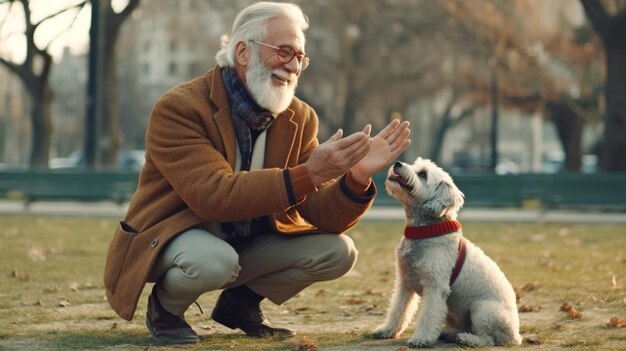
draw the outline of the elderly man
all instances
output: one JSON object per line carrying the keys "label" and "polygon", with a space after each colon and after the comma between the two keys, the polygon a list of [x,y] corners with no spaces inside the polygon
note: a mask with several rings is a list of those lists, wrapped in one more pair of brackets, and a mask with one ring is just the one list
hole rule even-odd
{"label": "elderly man", "polygon": [[408,122],[393,121],[374,137],[370,137],[370,126],[344,138],[341,129],[321,145],[317,142],[318,119],[314,110],[293,95],[299,76],[310,62],[304,51],[307,22],[299,7],[293,4],[258,2],[242,10],[235,20],[231,34],[222,36],[222,48],[216,55],[218,65],[203,76],[175,87],[160,97],[153,110],[146,137],[146,163],[140,174],[139,185],[125,218],[117,228],[107,255],[104,279],[109,303],[121,317],[131,321],[145,282],[155,282],[148,300],[146,323],[153,339],[175,343],[195,343],[200,339],[184,318],[185,311],[202,293],[223,289],[210,317],[217,322],[253,337],[269,336],[282,338],[294,335],[293,331],[273,325],[263,315],[259,304],[266,298],[277,304],[283,303],[311,284],[341,277],[355,265],[357,252],[351,239],[343,233],[355,225],[371,204],[376,192],[370,176],[385,167],[410,144]]}

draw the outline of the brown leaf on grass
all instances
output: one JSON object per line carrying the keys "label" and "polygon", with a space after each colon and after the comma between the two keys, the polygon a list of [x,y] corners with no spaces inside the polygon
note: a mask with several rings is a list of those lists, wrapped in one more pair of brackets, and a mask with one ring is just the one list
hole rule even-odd
{"label": "brown leaf on grass", "polygon": [[521,287],[521,290],[525,292],[530,292],[538,289],[541,287],[539,283],[533,282],[535,283],[528,283]]}
{"label": "brown leaf on grass", "polygon": [[19,272],[15,269],[13,269],[11,273],[9,275],[10,278],[14,278],[20,281],[29,281],[30,279],[30,277],[28,273],[17,273]]}
{"label": "brown leaf on grass", "polygon": [[317,345],[316,347],[315,342],[308,339],[306,337],[300,336],[293,340],[291,346],[291,350],[296,351],[316,351],[317,349]]}
{"label": "brown leaf on grass", "polygon": [[41,300],[37,300],[34,304],[33,302],[33,306],[43,306],[43,302],[42,304]]}
{"label": "brown leaf on grass", "polygon": [[114,330],[118,329],[118,323],[116,322],[114,322],[111,327],[111,328],[109,329]]}
{"label": "brown leaf on grass", "polygon": [[350,298],[346,300],[346,303],[349,305],[357,305],[364,304],[366,301],[362,299],[356,298]]}
{"label": "brown leaf on grass", "polygon": [[541,311],[541,307],[540,306],[535,304],[533,305],[528,305],[524,304],[520,306],[519,305],[518,311],[521,313],[533,312],[537,312]]}
{"label": "brown leaf on grass", "polygon": [[56,287],[52,287],[54,288],[45,288],[43,289],[43,293],[48,294],[50,294],[58,292],[58,288]]}
{"label": "brown leaf on grass", "polygon": [[582,318],[582,313],[575,310],[576,309],[571,309],[573,310],[567,312],[568,317],[572,319],[578,319]]}
{"label": "brown leaf on grass", "polygon": [[67,299],[63,299],[60,301],[59,302],[58,306],[61,307],[67,307],[71,306],[71,304]]}
{"label": "brown leaf on grass", "polygon": [[617,328],[626,328],[626,320],[621,320],[617,317],[612,317],[609,322],[607,326]]}
{"label": "brown leaf on grass", "polygon": [[367,288],[366,295],[373,296],[382,296],[383,294],[382,292],[372,288],[368,289]]}
{"label": "brown leaf on grass", "polygon": [[323,289],[319,289],[315,294],[314,296],[317,297],[327,296],[328,294],[328,292],[327,291]]}
{"label": "brown leaf on grass", "polygon": [[541,336],[537,334],[530,334],[523,337],[523,341],[521,341],[525,344],[534,345],[538,345],[543,344],[545,343],[545,339]]}
{"label": "brown leaf on grass", "polygon": [[582,317],[582,313],[578,311],[574,308],[573,304],[565,302],[561,306],[559,311],[566,312],[569,318],[574,319],[579,319]]}
{"label": "brown leaf on grass", "polygon": [[573,310],[573,305],[570,303],[565,302],[565,303],[562,304],[559,310],[563,312],[568,312],[572,310]]}

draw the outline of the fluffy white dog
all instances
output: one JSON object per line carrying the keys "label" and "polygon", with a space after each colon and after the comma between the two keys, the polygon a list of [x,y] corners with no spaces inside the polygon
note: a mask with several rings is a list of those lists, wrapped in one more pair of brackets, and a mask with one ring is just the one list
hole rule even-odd
{"label": "fluffy white dog", "polygon": [[417,158],[413,165],[397,162],[389,169],[386,184],[387,191],[404,205],[406,217],[405,233],[397,249],[395,290],[390,305],[386,322],[373,331],[373,338],[384,339],[398,337],[407,327],[417,309],[417,328],[408,341],[409,346],[413,348],[431,347],[440,339],[470,347],[520,344],[519,323],[515,293],[510,283],[494,261],[479,248],[462,236],[461,226],[456,217],[464,202],[464,195],[455,185],[448,174],[428,159]]}

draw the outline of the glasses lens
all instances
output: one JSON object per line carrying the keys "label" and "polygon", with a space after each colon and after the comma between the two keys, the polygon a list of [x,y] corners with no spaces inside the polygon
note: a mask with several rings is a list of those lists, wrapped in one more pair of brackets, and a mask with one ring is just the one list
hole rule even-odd
{"label": "glasses lens", "polygon": [[300,68],[302,71],[306,69],[308,67],[310,60],[308,56],[304,56],[302,59],[301,64],[301,68]]}
{"label": "glasses lens", "polygon": [[281,62],[286,63],[290,62],[293,58],[295,56],[295,52],[292,48],[285,46],[283,46],[279,48],[277,53],[279,58]]}

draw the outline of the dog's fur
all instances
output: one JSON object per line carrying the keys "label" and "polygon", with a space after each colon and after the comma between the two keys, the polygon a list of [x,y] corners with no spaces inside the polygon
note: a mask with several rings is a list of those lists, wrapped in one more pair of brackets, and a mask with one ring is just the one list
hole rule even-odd
{"label": "dog's fur", "polygon": [[[450,278],[459,254],[458,249],[463,232],[459,231],[437,237],[425,239],[408,239],[403,237],[397,249],[396,276],[395,288],[387,316],[387,321],[373,331],[373,338],[384,339],[398,337],[407,327],[416,311],[417,328],[408,341],[409,346],[414,348],[431,347],[440,339],[470,347],[501,345],[517,345],[521,343],[515,293],[510,283],[494,261],[487,256],[483,251],[466,239],[467,248],[465,262],[456,280],[450,285]],[[387,191],[404,205],[407,226],[422,226],[455,219],[464,202],[464,195],[455,185],[448,174],[428,159],[417,158],[413,165],[397,162],[388,170],[388,178],[385,184]]]}

